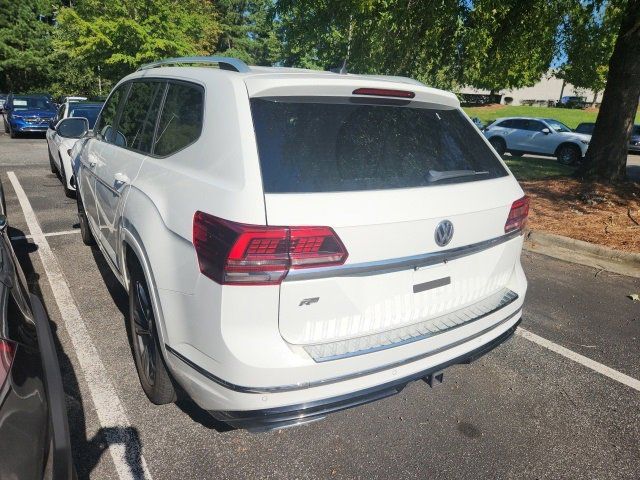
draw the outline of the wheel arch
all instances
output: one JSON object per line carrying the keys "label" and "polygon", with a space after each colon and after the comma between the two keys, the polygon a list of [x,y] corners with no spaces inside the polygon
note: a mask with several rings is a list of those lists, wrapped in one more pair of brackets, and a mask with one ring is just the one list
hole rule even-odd
{"label": "wheel arch", "polygon": [[167,359],[165,348],[166,331],[164,318],[160,300],[159,293],[148,255],[141,238],[135,226],[123,218],[120,230],[122,240],[120,246],[121,250],[118,255],[122,260],[121,273],[122,271],[122,280],[127,291],[130,289],[130,266],[132,261],[136,261],[140,267],[143,273],[150,292],[152,306],[158,325],[159,341],[163,357]]}

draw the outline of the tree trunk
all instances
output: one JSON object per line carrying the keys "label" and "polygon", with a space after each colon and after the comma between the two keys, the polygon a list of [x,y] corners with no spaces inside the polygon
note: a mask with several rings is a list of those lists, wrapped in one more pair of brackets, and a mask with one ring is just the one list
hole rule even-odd
{"label": "tree trunk", "polygon": [[605,88],[595,127],[586,156],[584,165],[581,173],[587,178],[612,183],[626,179],[626,166],[628,146],[638,106],[640,92],[640,0],[628,0],[627,6],[622,16],[622,22],[613,53],[609,61],[609,71]]}

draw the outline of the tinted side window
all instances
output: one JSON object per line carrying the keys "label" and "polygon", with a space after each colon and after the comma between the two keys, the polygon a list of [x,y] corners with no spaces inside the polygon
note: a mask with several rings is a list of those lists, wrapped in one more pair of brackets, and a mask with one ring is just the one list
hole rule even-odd
{"label": "tinted side window", "polygon": [[496,125],[497,127],[506,128],[513,128],[514,122],[513,120],[506,120],[501,122]]}
{"label": "tinted side window", "polygon": [[118,132],[115,143],[125,147],[147,153],[151,151],[151,146],[158,112],[166,84],[159,81],[132,82],[131,87],[118,122]]}
{"label": "tinted side window", "polygon": [[513,120],[512,119],[512,124],[511,128],[523,130],[527,130],[527,123],[529,123],[525,120],[517,119]]}
{"label": "tinted side window", "polygon": [[114,135],[114,131],[113,126],[115,122],[119,105],[124,93],[128,89],[128,85],[124,84],[117,88],[110,96],[103,108],[94,130],[98,139],[111,143],[113,143]]}
{"label": "tinted side window", "polygon": [[155,146],[153,153],[160,156],[166,156],[174,153],[192,143],[199,137],[202,128],[204,93],[201,87],[179,83],[170,83],[163,109],[159,122]]}
{"label": "tinted side window", "polygon": [[526,125],[526,129],[530,131],[540,131],[544,128],[548,128],[541,122],[537,121],[527,121]]}

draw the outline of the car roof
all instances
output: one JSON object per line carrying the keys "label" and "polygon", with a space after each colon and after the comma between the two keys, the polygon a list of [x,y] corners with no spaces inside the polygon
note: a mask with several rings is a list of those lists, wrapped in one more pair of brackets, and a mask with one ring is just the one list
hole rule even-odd
{"label": "car roof", "polygon": [[77,106],[94,107],[101,107],[104,103],[105,102],[85,101],[74,101],[72,102],[66,102],[67,104]]}
{"label": "car roof", "polygon": [[[197,81],[206,84],[221,76],[233,82],[244,82],[248,87],[250,83],[257,89],[270,89],[279,84],[285,87],[292,85],[299,86],[303,85],[314,91],[327,87],[346,86],[361,82],[363,87],[409,89],[419,95],[415,100],[432,101],[452,106],[459,106],[459,101],[453,93],[429,87],[418,81],[409,77],[343,73],[286,67],[249,66],[236,59],[226,59],[218,64],[224,68],[212,68],[211,64],[207,65],[174,66],[161,62],[142,67],[137,71],[122,79],[119,83],[139,78],[152,77],[170,78],[188,81]],[[220,57],[195,57],[199,59],[208,58],[216,59]],[[189,64],[188,58],[181,63]],[[234,63],[227,66],[226,61]],[[230,68],[237,65],[237,70]]]}

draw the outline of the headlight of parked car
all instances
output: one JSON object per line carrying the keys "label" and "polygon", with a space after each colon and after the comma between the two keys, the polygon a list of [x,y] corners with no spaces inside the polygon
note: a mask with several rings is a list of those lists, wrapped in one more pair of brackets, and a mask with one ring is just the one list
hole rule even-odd
{"label": "headlight of parked car", "polygon": [[22,116],[18,115],[14,115],[16,114],[12,115],[13,120],[14,119],[21,120],[24,118]]}

